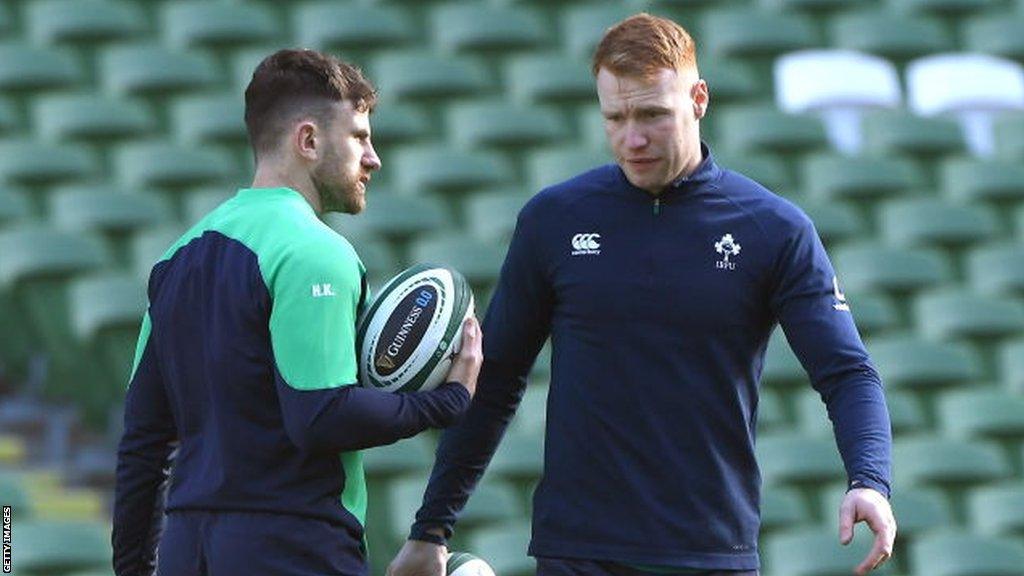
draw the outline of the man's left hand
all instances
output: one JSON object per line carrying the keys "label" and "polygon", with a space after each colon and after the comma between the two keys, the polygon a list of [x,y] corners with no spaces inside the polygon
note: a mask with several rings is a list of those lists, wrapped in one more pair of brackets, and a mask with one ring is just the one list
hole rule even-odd
{"label": "man's left hand", "polygon": [[874,545],[865,560],[855,568],[854,574],[862,576],[880,566],[891,557],[897,529],[895,519],[890,504],[884,496],[875,490],[867,488],[859,488],[848,491],[840,508],[839,534],[841,544],[846,545],[852,541],[854,523],[865,521],[875,535]]}

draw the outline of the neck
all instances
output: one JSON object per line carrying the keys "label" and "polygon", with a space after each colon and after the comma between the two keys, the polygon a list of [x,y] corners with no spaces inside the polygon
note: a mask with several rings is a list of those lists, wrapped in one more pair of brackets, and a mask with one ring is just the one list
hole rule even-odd
{"label": "neck", "polygon": [[257,164],[255,175],[251,187],[256,188],[289,188],[298,192],[313,209],[316,214],[320,215],[322,211],[320,200],[313,183],[308,174],[290,170],[276,162],[270,161],[264,161]]}

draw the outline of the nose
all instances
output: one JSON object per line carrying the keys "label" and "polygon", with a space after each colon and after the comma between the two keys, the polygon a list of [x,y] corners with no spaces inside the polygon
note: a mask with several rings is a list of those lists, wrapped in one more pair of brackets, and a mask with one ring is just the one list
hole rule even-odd
{"label": "nose", "polygon": [[650,142],[642,130],[635,125],[626,126],[625,137],[625,145],[630,149],[639,149],[644,147]]}
{"label": "nose", "polygon": [[372,144],[368,143],[364,151],[362,162],[363,167],[369,171],[377,171],[382,167],[382,163],[375,150]]}

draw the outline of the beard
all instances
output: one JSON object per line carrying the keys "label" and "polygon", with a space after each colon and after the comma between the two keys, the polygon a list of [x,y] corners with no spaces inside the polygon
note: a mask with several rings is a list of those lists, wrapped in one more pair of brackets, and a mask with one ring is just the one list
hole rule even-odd
{"label": "beard", "polygon": [[344,164],[335,149],[332,148],[326,151],[324,159],[313,171],[311,175],[311,180],[320,200],[321,207],[323,212],[341,212],[351,214],[357,214],[362,211],[365,206],[365,197],[361,190],[360,182],[357,174],[346,174],[342,169]]}

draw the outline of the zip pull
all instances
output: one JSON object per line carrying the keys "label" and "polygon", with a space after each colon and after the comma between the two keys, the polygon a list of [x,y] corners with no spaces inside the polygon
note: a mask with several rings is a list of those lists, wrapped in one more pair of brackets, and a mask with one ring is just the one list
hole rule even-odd
{"label": "zip pull", "polygon": [[654,200],[653,209],[653,214],[656,216],[660,214],[660,197],[656,197]]}

